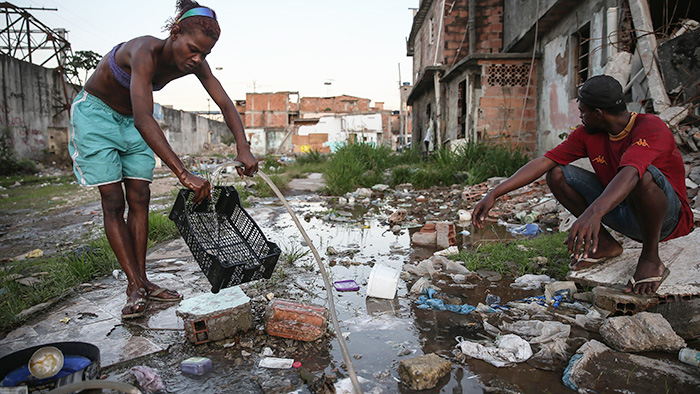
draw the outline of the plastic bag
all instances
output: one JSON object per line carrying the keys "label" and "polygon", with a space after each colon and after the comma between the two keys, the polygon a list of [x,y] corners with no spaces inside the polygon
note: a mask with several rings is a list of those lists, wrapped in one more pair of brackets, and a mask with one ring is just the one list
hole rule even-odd
{"label": "plastic bag", "polygon": [[540,344],[552,341],[561,338],[565,339],[569,337],[571,330],[571,326],[560,322],[552,321],[526,320],[509,323],[504,322],[500,326],[501,330],[519,335],[528,340],[529,344]]}
{"label": "plastic bag", "polygon": [[471,357],[483,360],[497,367],[511,366],[517,363],[524,362],[532,356],[532,350],[529,344],[517,335],[509,334],[501,337],[495,342],[494,346],[485,346],[479,343],[469,341],[465,340],[461,337],[457,337],[458,344],[457,347],[465,354]]}
{"label": "plastic bag", "polygon": [[164,384],[161,378],[156,371],[148,367],[144,366],[135,366],[130,369],[131,374],[134,375],[139,385],[147,394],[151,394],[160,392],[165,390]]}
{"label": "plastic bag", "polygon": [[541,275],[527,274],[522,276],[515,279],[514,283],[511,283],[510,286],[514,288],[519,288],[523,290],[532,290],[541,288],[543,284],[554,282],[555,280],[546,275]]}

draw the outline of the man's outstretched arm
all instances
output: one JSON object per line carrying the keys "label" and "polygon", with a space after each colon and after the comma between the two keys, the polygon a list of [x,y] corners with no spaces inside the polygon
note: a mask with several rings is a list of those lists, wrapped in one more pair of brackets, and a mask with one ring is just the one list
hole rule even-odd
{"label": "man's outstretched arm", "polygon": [[473,211],[472,220],[473,225],[479,228],[483,228],[483,223],[489,211],[494,205],[496,199],[502,195],[531,183],[556,166],[557,163],[546,157],[542,156],[529,162],[522,167],[514,174],[509,178],[500,184],[494,189],[488,193],[486,197],[476,205]]}

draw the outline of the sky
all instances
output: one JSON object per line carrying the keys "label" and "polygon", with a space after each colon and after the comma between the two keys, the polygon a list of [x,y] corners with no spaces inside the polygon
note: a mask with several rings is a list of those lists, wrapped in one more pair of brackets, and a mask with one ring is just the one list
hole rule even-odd
{"label": "sky", "polygon": [[[410,32],[414,8],[418,6],[419,0],[269,0],[265,1],[203,0],[199,3],[215,10],[222,30],[221,37],[207,59],[215,75],[233,100],[245,99],[246,92],[298,91],[301,97],[330,96],[345,94],[371,99],[373,103],[384,102],[386,109],[399,109],[399,71],[402,82],[411,82],[412,59],[406,56],[406,39]],[[16,0],[11,3],[21,7],[36,7],[57,8],[58,11],[29,11],[39,20],[51,28],[66,28],[73,51],[89,50],[102,54],[108,53],[115,44],[145,35],[167,38],[162,28],[168,18],[175,15],[175,0],[108,1],[84,0]],[[196,111],[208,110],[213,103],[195,76],[190,75],[170,83],[161,91],[154,93],[154,100],[162,105],[172,105],[177,109]]]}

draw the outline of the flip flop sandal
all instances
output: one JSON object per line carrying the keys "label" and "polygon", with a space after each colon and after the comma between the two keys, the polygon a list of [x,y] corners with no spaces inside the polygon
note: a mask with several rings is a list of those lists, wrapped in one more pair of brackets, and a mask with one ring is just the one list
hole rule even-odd
{"label": "flip flop sandal", "polygon": [[[122,312],[121,317],[123,319],[130,319],[142,317],[145,314],[147,305],[147,300],[143,298],[139,298],[134,301],[127,302],[122,309],[122,311],[128,307],[133,313],[128,313],[126,314]],[[132,311],[139,309],[136,307],[143,305],[143,309],[137,313]]]}
{"label": "flip flop sandal", "polygon": [[659,287],[663,282],[669,275],[670,274],[670,270],[666,267],[662,275],[663,276],[654,277],[650,277],[638,280],[636,280],[632,277],[629,281],[632,285],[632,289],[633,291],[636,286],[636,285],[642,283],[646,283],[659,282]]}
{"label": "flip flop sandal", "polygon": [[[159,288],[147,294],[148,301],[149,300],[161,302],[177,302],[182,301],[183,297],[175,291],[164,288]],[[178,297],[172,298],[158,297],[164,293],[164,292],[168,292],[172,294],[176,294]]]}

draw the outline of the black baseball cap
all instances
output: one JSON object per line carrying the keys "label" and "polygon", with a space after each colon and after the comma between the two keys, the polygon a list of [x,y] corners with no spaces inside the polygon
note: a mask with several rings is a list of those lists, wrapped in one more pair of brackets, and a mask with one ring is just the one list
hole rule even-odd
{"label": "black baseball cap", "polygon": [[592,108],[599,108],[606,109],[611,108],[623,103],[624,97],[621,84],[614,78],[607,75],[600,75],[589,78],[580,89],[578,95],[578,100],[583,103]]}

